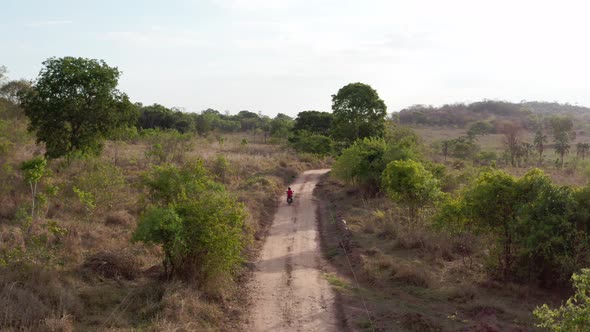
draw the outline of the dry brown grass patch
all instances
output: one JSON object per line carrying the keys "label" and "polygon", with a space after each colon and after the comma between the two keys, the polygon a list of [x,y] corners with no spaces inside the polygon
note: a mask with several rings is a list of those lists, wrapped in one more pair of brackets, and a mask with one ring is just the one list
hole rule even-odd
{"label": "dry brown grass patch", "polygon": [[131,226],[135,224],[135,218],[125,210],[119,210],[121,211],[110,212],[105,219],[105,224],[108,225],[113,226],[111,225],[118,226],[127,226],[125,227]]}
{"label": "dry brown grass patch", "polygon": [[113,279],[124,278],[128,280],[133,280],[139,275],[139,266],[135,257],[124,252],[117,252],[103,251],[94,254],[87,258],[82,267],[104,277]]}
{"label": "dry brown grass patch", "polygon": [[442,327],[432,322],[421,314],[419,313],[407,313],[402,316],[401,322],[404,327],[410,331],[423,332],[437,332],[442,331]]}
{"label": "dry brown grass patch", "polygon": [[400,264],[394,267],[391,273],[390,277],[391,281],[398,282],[406,285],[419,287],[423,288],[427,288],[431,287],[432,281],[430,276],[428,272],[423,268],[418,266],[413,265],[409,264]]}
{"label": "dry brown grass patch", "polygon": [[79,316],[82,312],[81,300],[72,292],[72,286],[58,278],[56,272],[23,265],[0,269],[0,329],[11,329],[28,330],[32,329],[43,330],[47,320],[64,315]]}

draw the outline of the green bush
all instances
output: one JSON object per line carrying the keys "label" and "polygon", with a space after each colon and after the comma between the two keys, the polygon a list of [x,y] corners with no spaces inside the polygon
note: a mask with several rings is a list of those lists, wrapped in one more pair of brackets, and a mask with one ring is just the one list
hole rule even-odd
{"label": "green bush", "polygon": [[84,165],[84,169],[74,180],[74,189],[81,203],[91,210],[108,211],[120,206],[126,202],[128,198],[126,194],[126,183],[124,175],[120,167],[95,159],[89,161]]}
{"label": "green bush", "polygon": [[448,201],[440,210],[438,218],[448,222],[449,227],[456,229],[469,229],[494,236],[495,246],[490,250],[493,271],[501,271],[503,280],[539,281],[545,286],[554,286],[556,282],[564,282],[574,271],[588,263],[588,234],[583,230],[588,214],[583,206],[589,206],[587,202],[583,203],[587,196],[585,191],[574,192],[571,188],[555,186],[541,170],[534,169],[518,180],[502,171],[490,170],[485,172],[455,200]]}
{"label": "green bush", "polygon": [[382,175],[382,186],[390,198],[403,204],[408,207],[410,221],[414,222],[417,216],[418,209],[429,203],[433,203],[441,194],[438,186],[438,182],[429,171],[425,169],[421,163],[410,160],[397,160],[388,164]]}
{"label": "green bush", "polygon": [[582,269],[580,273],[573,274],[572,279],[574,287],[576,291],[574,295],[567,300],[566,304],[555,309],[551,309],[545,304],[535,309],[533,313],[540,321],[537,327],[545,328],[551,331],[559,332],[574,331],[586,331],[590,330],[590,269]]}
{"label": "green bush", "polygon": [[242,259],[242,251],[247,241],[244,222],[246,215],[243,205],[235,201],[226,191],[224,187],[210,178],[200,161],[181,168],[170,165],[155,167],[144,179],[144,184],[148,190],[146,197],[151,204],[141,217],[132,240],[153,244],[161,244],[165,252],[164,265],[169,268],[171,274],[204,282],[216,280],[227,280],[232,277]]}
{"label": "green bush", "polygon": [[314,134],[303,130],[297,132],[294,136],[289,139],[291,143],[295,149],[301,152],[316,154],[322,156],[328,155],[332,152],[332,148],[333,142],[331,138],[320,134]]}
{"label": "green bush", "polygon": [[337,159],[331,171],[335,177],[349,183],[363,187],[369,191],[375,192],[378,190],[381,178],[381,174],[385,168],[387,162],[384,157],[387,147],[385,140],[381,138],[365,138],[356,141],[349,147],[343,151],[342,155]]}

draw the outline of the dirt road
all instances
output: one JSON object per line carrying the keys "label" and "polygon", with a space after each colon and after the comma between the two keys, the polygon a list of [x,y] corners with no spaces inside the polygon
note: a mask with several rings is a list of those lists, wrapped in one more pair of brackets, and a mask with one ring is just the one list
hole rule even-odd
{"label": "dirt road", "polygon": [[311,194],[321,175],[329,170],[314,170],[306,172],[298,178],[291,186],[295,193],[294,203],[289,206],[283,197],[258,261],[255,268],[252,289],[254,300],[250,330],[258,332],[283,331],[338,331],[334,295],[328,283],[323,277],[320,270],[321,260],[320,241],[316,223],[316,205]]}

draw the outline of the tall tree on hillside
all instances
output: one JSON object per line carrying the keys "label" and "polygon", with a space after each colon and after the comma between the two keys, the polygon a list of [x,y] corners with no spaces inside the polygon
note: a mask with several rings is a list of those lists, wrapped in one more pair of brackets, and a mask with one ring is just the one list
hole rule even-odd
{"label": "tall tree on hillside", "polygon": [[586,143],[577,143],[576,148],[576,155],[577,157],[581,157],[583,160],[587,157],[589,152],[590,152],[590,144]]}
{"label": "tall tree on hillside", "polygon": [[371,137],[382,137],[385,130],[385,119],[387,107],[382,99],[378,96],[377,91],[367,84],[359,83],[350,83],[339,90],[337,94],[332,96],[332,108],[334,117],[332,127],[332,132],[334,139],[342,141],[347,144],[351,144],[356,140],[360,138]]}
{"label": "tall tree on hillside", "polygon": [[535,148],[539,155],[539,157],[538,164],[541,165],[542,163],[543,158],[543,154],[547,140],[548,140],[547,135],[544,134],[543,126],[539,125],[535,133],[533,144]]}
{"label": "tall tree on hillside", "polygon": [[553,116],[549,121],[554,139],[554,147],[556,151],[560,156],[560,163],[562,167],[564,163],[564,156],[568,154],[570,149],[570,143],[575,137],[575,133],[573,130],[573,122],[571,118],[563,116]]}
{"label": "tall tree on hillside", "polygon": [[566,132],[561,132],[556,135],[555,140],[555,144],[554,146],[556,153],[560,155],[560,163],[562,167],[564,163],[564,156],[568,154],[570,149],[569,138]]}
{"label": "tall tree on hillside", "polygon": [[441,146],[441,151],[444,157],[444,161],[446,161],[449,153],[449,147],[450,143],[449,140],[443,140]]}
{"label": "tall tree on hillside", "polygon": [[521,147],[520,142],[520,134],[522,130],[522,126],[518,123],[512,122],[504,122],[499,125],[499,131],[503,133],[504,137],[504,143],[510,157],[511,164],[513,167],[516,166],[516,159],[518,154]]}
{"label": "tall tree on hillside", "polygon": [[44,67],[32,89],[22,97],[22,106],[30,121],[29,129],[36,133],[37,141],[45,143],[47,158],[57,158],[63,156],[71,156],[75,153],[86,153],[99,154],[102,149],[102,142],[111,130],[125,125],[134,122],[137,116],[137,109],[129,100],[127,95],[117,90],[118,79],[120,75],[118,68],[110,67],[103,61],[81,58],[65,57],[63,58],[51,58],[43,62]]}

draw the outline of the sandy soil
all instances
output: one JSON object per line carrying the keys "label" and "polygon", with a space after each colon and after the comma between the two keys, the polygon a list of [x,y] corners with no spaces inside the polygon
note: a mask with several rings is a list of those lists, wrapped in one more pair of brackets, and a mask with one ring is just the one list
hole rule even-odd
{"label": "sandy soil", "polygon": [[256,265],[252,282],[250,286],[253,296],[252,316],[247,330],[256,331],[339,331],[334,295],[329,284],[322,275],[321,268],[322,261],[316,219],[316,211],[317,207],[311,194],[321,175],[329,170],[314,170],[306,172],[298,178],[291,186],[295,193],[293,205],[288,205],[283,197]]}

